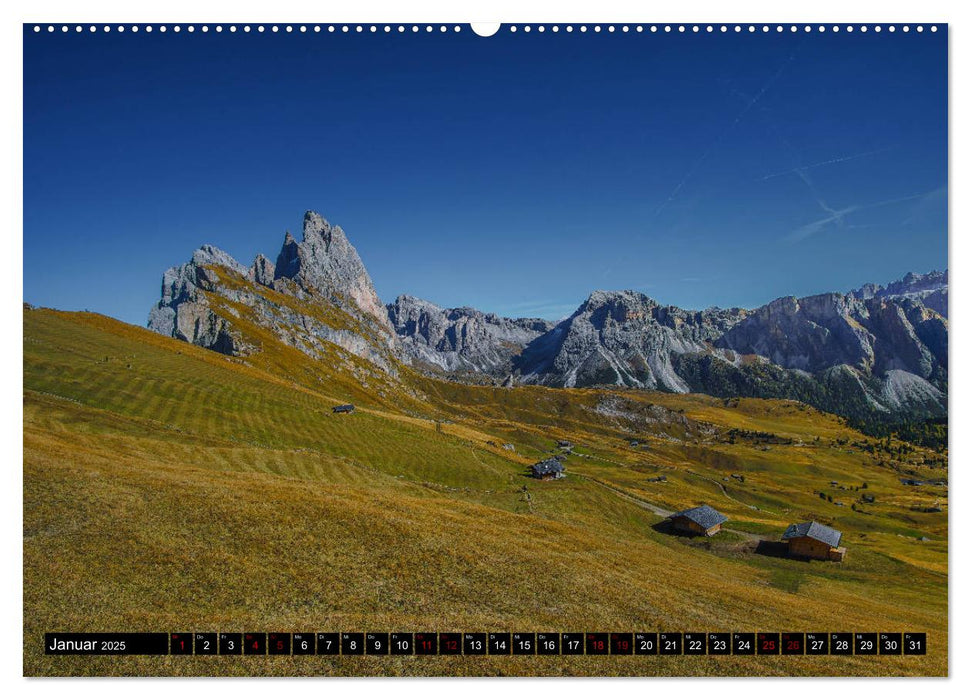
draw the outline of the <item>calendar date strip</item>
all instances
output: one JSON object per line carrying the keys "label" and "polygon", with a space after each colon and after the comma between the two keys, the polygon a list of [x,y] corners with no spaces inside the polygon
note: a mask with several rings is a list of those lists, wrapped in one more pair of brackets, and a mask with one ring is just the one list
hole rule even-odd
{"label": "calendar date strip", "polygon": [[45,633],[44,648],[46,655],[286,656],[474,656],[635,656],[696,655],[719,656],[833,655],[926,655],[926,633],[906,632],[583,632],[312,632],[302,633],[278,632],[83,633]]}

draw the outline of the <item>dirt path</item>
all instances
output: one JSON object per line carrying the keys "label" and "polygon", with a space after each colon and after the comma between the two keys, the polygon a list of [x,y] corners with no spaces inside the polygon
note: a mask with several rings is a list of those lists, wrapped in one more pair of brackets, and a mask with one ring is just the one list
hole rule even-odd
{"label": "dirt path", "polygon": [[614,493],[644,509],[648,510],[661,517],[669,517],[674,511],[664,509],[657,505],[627,493],[596,478],[574,472],[573,474],[580,478],[596,484],[601,487]]}
{"label": "dirt path", "polygon": [[[650,511],[660,517],[666,518],[673,514],[673,511],[667,510],[657,505],[645,500],[627,493],[596,478],[574,472],[574,475],[580,478],[593,483],[631,502],[640,507]],[[738,535],[749,541],[757,542],[763,539],[758,535],[729,528],[722,528],[726,532],[730,532]],[[741,503],[735,499],[728,496],[731,500]]]}
{"label": "dirt path", "polygon": [[725,497],[738,504],[755,511],[768,513],[774,515],[780,515],[777,513],[767,509],[745,503],[730,495],[724,485],[715,479],[711,478],[690,470],[685,469],[684,472],[692,475],[701,479],[706,480],[718,486]]}

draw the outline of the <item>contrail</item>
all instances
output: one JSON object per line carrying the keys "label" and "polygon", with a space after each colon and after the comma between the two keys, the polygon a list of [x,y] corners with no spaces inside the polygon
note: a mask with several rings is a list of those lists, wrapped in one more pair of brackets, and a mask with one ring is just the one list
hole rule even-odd
{"label": "contrail", "polygon": [[794,243],[803,240],[813,235],[832,223],[842,224],[845,216],[849,214],[917,199],[927,196],[928,193],[919,193],[917,194],[889,199],[863,205],[853,205],[840,210],[833,210],[827,207],[826,210],[830,216],[805,224],[783,238],[786,242]]}
{"label": "contrail", "polygon": [[[879,149],[835,158],[807,165],[794,167],[787,170],[760,178],[758,182],[789,174],[795,174],[803,181],[816,204],[828,216],[815,222],[808,224],[804,228],[812,228],[809,232],[799,238],[807,237],[820,228],[831,222],[835,222],[840,226],[844,225],[843,217],[851,211],[855,211],[857,207],[852,207],[842,210],[837,210],[830,206],[822,197],[808,171],[814,168],[829,164],[852,160],[885,151],[890,150],[890,146]],[[769,126],[771,130],[789,152],[796,163],[802,161],[799,153],[785,137],[779,131],[771,120]],[[797,233],[803,230],[798,228]]]}
{"label": "contrail", "polygon": [[759,91],[742,109],[728,126],[721,131],[697,160],[693,163],[684,176],[673,189],[669,195],[654,212],[652,220],[656,218],[666,207],[670,202],[674,200],[685,185],[694,175],[715,148],[728,133],[734,129],[744,117],[761,99],[764,95],[779,78],[795,57],[795,50],[780,67],[766,82]]}
{"label": "contrail", "polygon": [[802,171],[833,164],[846,162],[888,151],[890,147],[877,149],[860,153],[834,158],[787,170],[767,175],[757,179],[757,181],[761,182],[791,174],[798,174]]}

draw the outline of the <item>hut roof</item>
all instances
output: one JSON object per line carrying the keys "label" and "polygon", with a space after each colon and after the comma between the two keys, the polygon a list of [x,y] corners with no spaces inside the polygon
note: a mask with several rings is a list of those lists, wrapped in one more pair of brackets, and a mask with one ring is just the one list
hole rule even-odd
{"label": "hut roof", "polygon": [[670,518],[684,517],[693,522],[706,529],[726,522],[728,518],[706,504],[700,506],[680,511],[671,515]]}
{"label": "hut roof", "polygon": [[548,458],[531,466],[531,468],[534,473],[542,475],[547,474],[554,474],[563,472],[564,468],[558,459]]}
{"label": "hut roof", "polygon": [[800,537],[808,537],[826,544],[832,547],[838,547],[842,536],[841,532],[833,528],[812,521],[790,525],[782,536],[782,541]]}

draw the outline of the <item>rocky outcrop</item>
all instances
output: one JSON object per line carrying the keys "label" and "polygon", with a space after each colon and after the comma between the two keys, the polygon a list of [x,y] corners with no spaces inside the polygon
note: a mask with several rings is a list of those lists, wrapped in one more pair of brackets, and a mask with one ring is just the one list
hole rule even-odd
{"label": "rocky outcrop", "polygon": [[[328,345],[335,345],[392,374],[399,350],[385,310],[357,253],[341,229],[326,222],[320,215],[310,211],[304,215],[303,240],[298,243],[288,231],[275,265],[261,253],[247,269],[225,252],[208,245],[199,249],[188,263],[168,269],[163,276],[161,299],[149,314],[148,328],[225,354],[246,355],[258,349],[257,343],[245,339],[236,322],[244,314],[247,321],[271,332],[277,339],[319,360],[328,356]],[[293,298],[293,303],[282,303],[272,292]]]}
{"label": "rocky outcrop", "polygon": [[552,322],[533,318],[508,319],[467,307],[444,309],[426,301],[407,295],[403,295],[387,306],[389,318],[402,343],[402,348],[412,363],[436,368],[447,373],[472,372],[490,375],[508,374],[511,369],[512,358],[520,354],[525,346],[553,327]]}
{"label": "rocky outcrop", "polygon": [[147,327],[162,334],[167,335],[229,355],[243,354],[251,349],[227,319],[214,313],[208,302],[208,295],[218,290],[219,278],[213,268],[222,268],[235,274],[244,275],[248,272],[227,253],[208,244],[196,250],[189,262],[166,271],[163,276],[160,302],[150,311]]}
{"label": "rocky outcrop", "polygon": [[258,254],[255,259],[249,271],[249,278],[258,283],[271,288],[275,277],[275,265],[267,258],[262,254]]}

